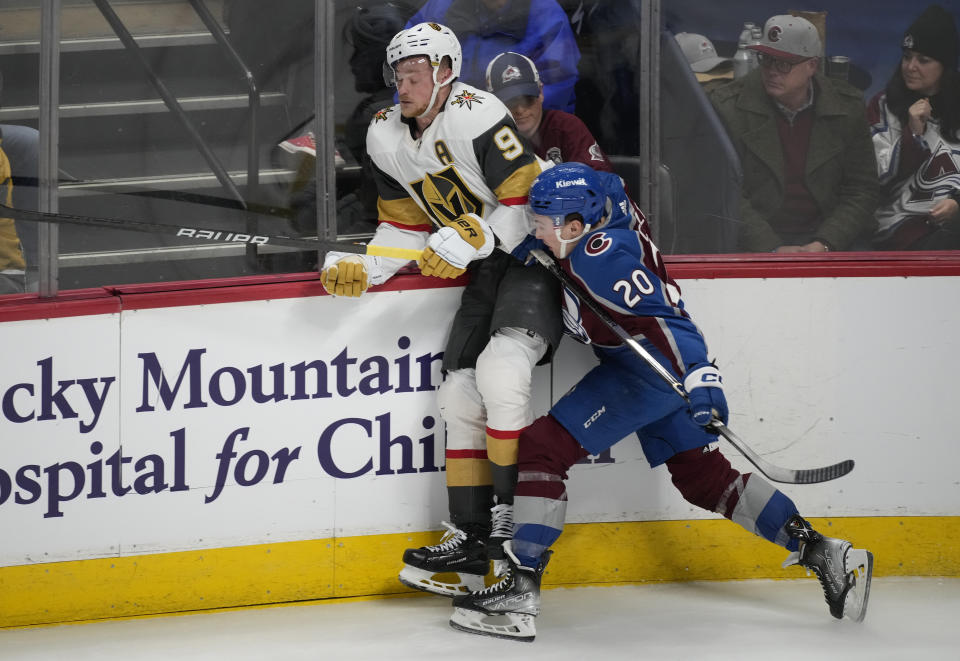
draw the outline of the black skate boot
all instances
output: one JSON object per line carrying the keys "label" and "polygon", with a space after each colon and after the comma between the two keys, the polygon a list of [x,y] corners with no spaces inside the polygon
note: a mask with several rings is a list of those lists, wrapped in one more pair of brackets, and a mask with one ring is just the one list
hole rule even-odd
{"label": "black skate boot", "polygon": [[448,529],[438,545],[405,550],[403,557],[404,566],[399,575],[400,582],[409,587],[439,595],[452,597],[484,588],[484,577],[489,571],[489,562],[486,546],[487,531],[476,525],[466,526],[462,530],[444,521],[444,526]]}
{"label": "black skate boot", "polygon": [[458,597],[453,600],[454,612],[450,620],[451,627],[466,632],[531,643],[536,636],[535,619],[540,610],[540,588],[541,578],[552,551],[547,551],[535,569],[521,566],[507,543],[504,547],[505,553],[505,571],[500,581],[481,591]]}
{"label": "black skate boot", "polygon": [[782,565],[786,567],[797,564],[816,574],[820,582],[831,613],[835,618],[841,619],[845,616],[857,622],[864,620],[867,607],[872,575],[873,557],[871,552],[861,549],[854,549],[849,541],[826,537],[812,529],[809,523],[798,515],[794,515],[784,526],[790,536],[799,540],[800,547],[798,552],[793,552]]}

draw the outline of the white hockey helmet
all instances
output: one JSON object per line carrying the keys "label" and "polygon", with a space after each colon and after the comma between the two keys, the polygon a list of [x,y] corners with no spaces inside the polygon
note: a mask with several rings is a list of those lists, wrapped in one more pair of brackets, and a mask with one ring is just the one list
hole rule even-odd
{"label": "white hockey helmet", "polygon": [[[434,68],[434,82],[436,83],[437,70],[444,57],[449,57],[452,75],[447,83],[460,76],[462,55],[460,43],[456,36],[449,28],[434,22],[424,22],[398,32],[389,43],[386,50],[386,64],[391,76],[397,62],[410,57],[419,55],[427,57]],[[392,85],[392,81],[387,82]]]}

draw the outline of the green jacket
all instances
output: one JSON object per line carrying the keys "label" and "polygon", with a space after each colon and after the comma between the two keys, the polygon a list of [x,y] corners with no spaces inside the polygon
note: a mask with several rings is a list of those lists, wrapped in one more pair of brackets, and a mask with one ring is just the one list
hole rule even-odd
{"label": "green jacket", "polygon": [[746,76],[714,90],[710,97],[740,157],[743,170],[740,245],[742,250],[769,252],[782,245],[797,245],[817,239],[825,242],[834,250],[849,250],[855,239],[875,230],[874,212],[879,203],[880,193],[875,157],[861,92],[851,85],[816,74],[815,79],[814,119],[805,172],[805,185],[819,206],[823,220],[818,229],[809,237],[783,237],[765,220],[781,207],[784,195],[783,158],[775,117],[778,111],[762,86],[759,69]]}

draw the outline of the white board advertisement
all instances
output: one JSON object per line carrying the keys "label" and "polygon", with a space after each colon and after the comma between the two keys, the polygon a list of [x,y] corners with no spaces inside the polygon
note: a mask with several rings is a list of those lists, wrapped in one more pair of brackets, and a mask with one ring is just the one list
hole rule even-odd
{"label": "white board advertisement", "polygon": [[[168,307],[126,307],[122,313],[0,323],[0,335],[8,351],[0,377],[0,529],[0,566],[337,537],[431,530],[447,517],[442,426],[435,401],[444,344],[461,288],[373,292],[357,300],[317,296]],[[954,470],[955,442],[948,418],[960,353],[955,308],[925,305],[921,299],[947,301],[956,285],[953,278],[825,278],[786,280],[701,280],[682,283],[687,304],[724,372],[732,414],[730,426],[770,462],[803,469],[854,457],[858,466],[849,477],[820,485],[783,487],[807,516],[957,515],[960,505]],[[635,439],[628,439],[571,471],[569,522],[689,519],[716,516],[687,505],[674,490],[663,467],[651,471]],[[535,383],[537,413],[542,413],[594,363],[589,349],[565,340],[552,366],[538,368]],[[752,469],[732,448],[720,445],[739,470]],[[891,299],[909,314],[890,315]]]}

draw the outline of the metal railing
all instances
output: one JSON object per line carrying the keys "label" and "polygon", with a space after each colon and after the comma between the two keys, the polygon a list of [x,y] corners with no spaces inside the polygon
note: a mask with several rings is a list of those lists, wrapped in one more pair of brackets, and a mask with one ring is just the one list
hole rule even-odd
{"label": "metal railing", "polygon": [[[136,61],[159,96],[163,104],[173,115],[189,136],[215,178],[240,209],[247,210],[245,232],[256,233],[257,224],[256,215],[249,211],[248,199],[256,196],[260,181],[259,146],[259,112],[263,97],[252,72],[229,41],[224,31],[202,0],[188,0],[214,41],[240,73],[247,88],[249,129],[246,171],[245,181],[247,192],[246,197],[241,193],[235,180],[202,136],[187,113],[183,103],[169,89],[145,57],[138,39],[134,38],[108,0],[92,0],[94,4],[107,22],[122,46]],[[42,123],[55,127],[60,117],[60,109],[56,103],[44,103],[42,99],[38,112],[42,119],[45,111],[51,112],[50,104],[56,108],[51,120]],[[250,244],[244,248],[249,267],[256,264],[257,247]],[[142,111],[153,111],[158,102],[140,102],[134,109]],[[43,288],[42,296],[55,296],[57,286]],[[70,265],[76,261],[60,257],[57,264]],[[197,105],[196,99],[188,99],[184,102],[191,107]],[[50,48],[40,48],[41,59]],[[101,253],[108,263],[111,259],[109,253]],[[54,247],[58,244],[55,238],[49,244]],[[46,30],[40,39],[50,36]],[[55,212],[56,208],[50,207],[44,210]],[[56,7],[54,11],[59,14],[59,1]],[[41,283],[46,279],[41,274]],[[211,106],[208,100],[205,107]]]}
{"label": "metal railing", "polygon": [[[234,183],[226,169],[200,134],[184,110],[176,97],[154,71],[141,49],[112,7],[108,0],[92,0],[128,52],[135,58],[151,84],[169,109],[187,132],[221,185],[237,201],[246,209],[246,201]],[[245,70],[249,85],[253,86],[251,94],[259,108],[259,92],[252,80],[252,73],[240,62]],[[191,4],[196,8],[203,5],[199,0],[191,0]],[[252,144],[251,149],[256,156],[256,145]],[[231,56],[239,57],[230,47]],[[256,123],[252,121],[255,137]],[[253,167],[258,168],[255,157]]]}

